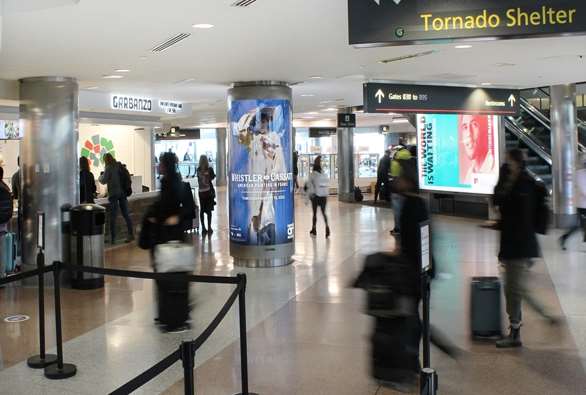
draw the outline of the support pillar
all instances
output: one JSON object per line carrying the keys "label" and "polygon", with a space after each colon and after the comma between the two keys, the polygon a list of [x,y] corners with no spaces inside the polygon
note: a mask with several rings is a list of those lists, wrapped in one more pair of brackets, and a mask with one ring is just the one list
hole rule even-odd
{"label": "support pillar", "polygon": [[266,81],[234,83],[228,94],[229,153],[229,205],[230,253],[236,265],[252,267],[272,267],[290,264],[295,248],[294,186],[292,168],[292,91],[285,83]]}
{"label": "support pillar", "polygon": [[77,151],[78,133],[78,85],[76,79],[60,77],[34,77],[20,80],[20,114],[24,135],[21,145],[21,164],[23,216],[23,263],[26,269],[33,269],[36,264],[37,233],[36,224],[37,213],[41,210],[45,215],[45,261],[49,263],[62,260],[61,222],[61,207],[66,204],[76,205],[79,200],[78,161]]}
{"label": "support pillar", "polygon": [[[354,128],[339,128],[337,134],[338,147],[337,154],[338,180],[338,195],[339,201],[346,202],[354,202],[354,189],[355,185],[354,180],[355,175],[354,162]],[[351,113],[353,109],[347,108],[340,111],[344,113]]]}
{"label": "support pillar", "polygon": [[227,136],[227,132],[225,128],[216,128],[217,149],[216,162],[217,168],[217,172],[216,185],[220,187],[221,186],[227,186],[227,142],[226,138]]}
{"label": "support pillar", "polygon": [[553,207],[555,226],[563,228],[575,225],[577,211],[575,206],[576,194],[575,185],[578,150],[578,142],[576,98],[576,87],[573,83],[566,85],[559,85],[550,87],[551,105],[551,147],[553,166]]}

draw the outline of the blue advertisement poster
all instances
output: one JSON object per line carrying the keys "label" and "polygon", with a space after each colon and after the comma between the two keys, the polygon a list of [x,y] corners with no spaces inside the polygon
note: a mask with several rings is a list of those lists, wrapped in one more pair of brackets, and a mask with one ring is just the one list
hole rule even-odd
{"label": "blue advertisement poster", "polygon": [[425,114],[417,116],[417,124],[419,176],[420,185],[422,189],[439,191],[481,194],[492,194],[498,180],[499,170],[499,161],[498,142],[500,121],[498,116],[474,115],[466,115]]}
{"label": "blue advertisement poster", "polygon": [[294,222],[294,196],[292,164],[291,107],[289,100],[277,99],[267,100],[240,100],[232,101],[229,111],[230,125],[230,173],[229,182],[230,216],[230,238],[232,242],[244,245],[275,245],[293,242],[295,233]]}

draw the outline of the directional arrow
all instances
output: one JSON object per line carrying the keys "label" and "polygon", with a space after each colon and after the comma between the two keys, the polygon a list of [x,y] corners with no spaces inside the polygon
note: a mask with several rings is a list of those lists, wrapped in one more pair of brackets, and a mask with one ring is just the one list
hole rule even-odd
{"label": "directional arrow", "polygon": [[379,104],[381,104],[383,99],[385,96],[384,92],[380,89],[376,92],[375,96],[378,100]]}
{"label": "directional arrow", "polygon": [[514,94],[511,94],[509,98],[508,97],[509,104],[510,102],[511,107],[514,107],[516,100],[517,100]]}
{"label": "directional arrow", "polygon": [[[372,0],[378,5],[380,5],[381,1],[382,0]],[[395,4],[399,5],[397,4],[401,3],[402,0],[393,0]]]}

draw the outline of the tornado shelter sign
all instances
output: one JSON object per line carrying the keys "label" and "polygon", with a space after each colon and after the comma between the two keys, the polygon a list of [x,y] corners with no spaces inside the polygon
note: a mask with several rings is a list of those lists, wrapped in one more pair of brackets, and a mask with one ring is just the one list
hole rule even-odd
{"label": "tornado shelter sign", "polygon": [[586,0],[451,0],[447,1],[429,0],[348,0],[349,20],[349,40],[351,45],[363,46],[380,45],[402,45],[446,41],[542,37],[586,34]]}

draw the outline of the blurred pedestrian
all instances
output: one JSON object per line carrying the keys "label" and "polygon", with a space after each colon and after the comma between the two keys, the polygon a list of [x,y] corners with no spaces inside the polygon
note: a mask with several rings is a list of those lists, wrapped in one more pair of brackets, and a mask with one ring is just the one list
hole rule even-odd
{"label": "blurred pedestrian", "polygon": [[324,174],[321,164],[321,156],[319,156],[314,160],[313,169],[308,181],[307,184],[308,193],[311,201],[313,214],[312,219],[312,228],[309,234],[313,237],[317,237],[316,223],[317,225],[317,209],[320,208],[326,227],[325,237],[330,238],[330,229],[326,212],[327,202],[327,198],[329,194],[329,180],[328,176]]}
{"label": "blurred pedestrian", "polygon": [[90,166],[89,161],[86,157],[80,157],[79,162],[80,172],[79,176],[80,198],[80,204],[88,203],[93,204],[95,200],[97,189],[94,176],[90,170]]}
{"label": "blurred pedestrian", "polygon": [[376,204],[380,195],[380,200],[385,200],[385,201],[389,199],[389,175],[391,164],[391,152],[388,148],[379,162],[377,173],[377,180],[375,188],[374,199],[374,203]]}
{"label": "blurred pedestrian", "polygon": [[504,281],[506,308],[510,323],[510,332],[508,336],[497,342],[497,348],[514,348],[522,346],[520,331],[522,324],[522,301],[525,300],[530,306],[551,323],[556,323],[557,319],[550,315],[529,289],[529,272],[533,258],[540,257],[541,253],[536,234],[537,222],[536,214],[539,203],[537,199],[537,186],[535,181],[527,171],[524,153],[519,149],[513,149],[507,153],[507,170],[504,175],[505,179],[501,181],[495,191],[494,201],[499,206],[501,214],[501,230],[499,258],[504,266]]}
{"label": "blurred pedestrian", "polygon": [[112,155],[109,153],[104,156],[105,165],[105,169],[99,177],[99,182],[104,185],[107,185],[108,194],[108,198],[110,205],[110,229],[111,243],[116,244],[116,219],[119,207],[126,224],[128,232],[126,242],[131,242],[134,238],[133,225],[129,213],[127,194],[123,185],[122,174],[122,164],[116,161]]}
{"label": "blurred pedestrian", "polygon": [[578,224],[573,227],[560,238],[560,245],[565,251],[567,240],[575,233],[581,229],[583,233],[583,240],[586,244],[586,155],[584,155],[582,159],[583,164],[583,168],[578,171],[576,177],[577,192],[578,196],[576,205],[579,216],[579,226]]}

